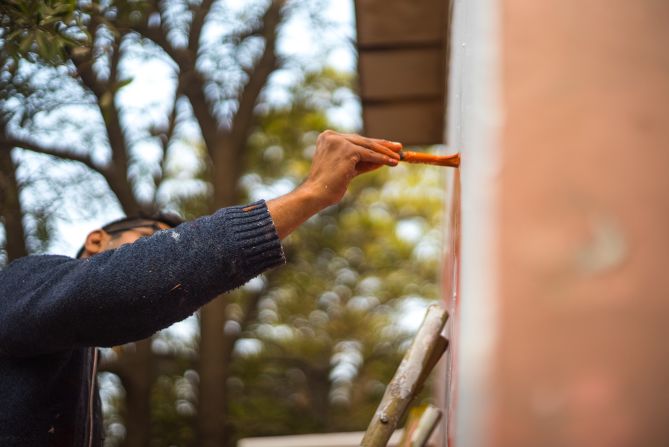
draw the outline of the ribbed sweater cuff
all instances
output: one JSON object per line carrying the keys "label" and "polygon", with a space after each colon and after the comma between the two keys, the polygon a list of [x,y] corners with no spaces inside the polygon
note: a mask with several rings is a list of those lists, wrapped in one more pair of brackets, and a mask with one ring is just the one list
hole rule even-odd
{"label": "ribbed sweater cuff", "polygon": [[226,217],[231,220],[236,242],[241,245],[241,249],[244,254],[242,264],[245,272],[257,275],[273,267],[284,264],[286,261],[282,245],[265,201],[261,200],[245,206],[234,206],[226,209]]}

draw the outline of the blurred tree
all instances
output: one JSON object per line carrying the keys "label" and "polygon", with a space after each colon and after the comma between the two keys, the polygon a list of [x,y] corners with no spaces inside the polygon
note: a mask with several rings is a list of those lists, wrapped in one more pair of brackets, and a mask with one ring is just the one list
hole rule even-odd
{"label": "blurred tree", "polygon": [[16,167],[14,161],[11,156],[11,148],[4,146],[0,141],[0,219],[5,229],[5,233],[12,236],[6,239],[5,248],[6,258],[10,259],[14,259],[28,255],[22,221],[23,211],[19,198],[19,185],[16,176]]}
{"label": "blurred tree", "polygon": [[[396,325],[409,305],[422,305],[438,296],[435,274],[438,270],[443,171],[437,167],[400,166],[392,169],[386,168],[355,180],[349,193],[339,205],[326,210],[311,219],[284,243],[289,264],[265,276],[259,298],[257,316],[250,324],[241,325],[241,341],[238,345],[227,385],[238,436],[248,436],[364,429],[401,358],[417,321],[405,321],[406,326]],[[306,175],[318,130],[328,127],[327,111],[349,92],[351,80],[340,73],[326,71],[307,75],[303,83],[292,90],[290,106],[273,108],[264,113],[249,141],[250,171],[241,179],[251,199],[260,191],[292,187]],[[240,308],[243,303],[229,303],[229,315],[244,315]]]}
{"label": "blurred tree", "polygon": [[[436,274],[438,269],[443,170],[437,167],[399,166],[356,179],[344,202],[315,216],[284,242],[289,264],[265,275],[227,303],[225,331],[238,337],[225,386],[230,407],[227,423],[232,437],[358,430],[364,429],[409,342],[412,330],[422,316],[420,311],[403,315],[414,307],[421,310],[427,301],[437,297]],[[349,95],[350,77],[330,70],[306,75],[303,83],[292,89],[290,105],[265,109],[248,141],[249,169],[241,179],[246,201],[289,189],[306,176],[318,131],[331,126],[325,112],[343,96]],[[191,423],[197,403],[197,376],[192,362],[184,361],[180,370],[165,370],[159,381],[161,391],[153,394],[154,424],[154,445],[193,445]],[[189,358],[191,348],[179,344],[166,333],[159,337],[184,360]],[[198,208],[193,199],[183,205]],[[254,303],[255,312],[248,312],[249,303]]]}
{"label": "blurred tree", "polygon": [[88,38],[80,20],[82,16],[77,7],[75,0],[5,0],[0,5],[0,36],[3,40],[2,50],[3,60],[10,59],[7,68],[13,71],[17,68],[20,58],[28,58],[34,61],[38,59],[55,64],[64,62],[64,58],[68,46],[80,46]]}
{"label": "blurred tree", "polygon": [[[16,169],[6,150],[16,148],[82,164],[101,177],[127,214],[152,211],[161,205],[156,198],[167,175],[168,152],[178,139],[178,123],[194,117],[204,144],[205,176],[211,188],[206,207],[209,211],[238,202],[237,184],[244,166],[244,153],[259,97],[271,74],[282,65],[276,45],[281,22],[298,6],[282,0],[250,2],[237,13],[226,4],[212,0],[192,1],[124,0],[77,2],[73,0],[31,1],[10,0],[1,4],[0,13],[2,66],[0,76],[4,89],[0,98],[5,123],[0,141],[4,154],[1,166],[8,192],[21,188],[10,181]],[[201,389],[198,414],[200,445],[225,445],[226,398],[220,385],[225,379],[235,337],[220,336],[225,323],[226,297],[213,302],[201,312],[199,376]],[[166,114],[152,123],[130,123],[118,95],[132,80],[122,68],[125,60],[157,57],[173,70],[175,87]],[[146,445],[150,418],[148,405],[153,372],[150,343],[147,339],[117,358],[114,367],[126,386],[128,445]],[[142,172],[133,149],[149,138],[158,145],[161,155],[148,172]],[[5,242],[23,238],[7,215],[21,216],[15,201],[6,200],[3,207]],[[45,127],[44,122],[48,110],[61,121]],[[7,243],[9,260],[24,253]],[[148,183],[154,194],[140,194]],[[203,33],[208,25],[210,34],[205,40]]]}
{"label": "blurred tree", "polygon": [[[350,79],[331,71],[309,75],[291,93],[290,106],[275,108],[262,101],[261,93],[271,74],[283,64],[275,48],[281,24],[299,6],[279,0],[250,3],[236,13],[225,1],[179,1],[29,2],[4,1],[0,9],[0,92],[1,134],[0,180],[4,199],[0,204],[8,260],[38,249],[49,233],[50,216],[57,216],[59,200],[76,181],[87,187],[76,191],[84,207],[107,202],[97,185],[106,185],[126,213],[147,212],[171,203],[191,218],[227,205],[289,189],[307,173],[309,157],[318,131],[329,126],[324,110],[350,92]],[[176,349],[161,336],[107,352],[105,365],[124,389],[123,405],[112,405],[123,417],[123,431],[116,414],[107,420],[111,444],[125,437],[124,445],[229,445],[236,436],[363,427],[383,382],[394,371],[406,333],[389,325],[402,297],[434,298],[435,238],[433,227],[439,208],[439,198],[424,189],[439,189],[437,171],[398,167],[392,174],[407,173],[404,182],[390,181],[388,169],[358,181],[349,199],[308,222],[286,245],[291,264],[241,292],[219,298],[201,313],[196,356],[194,344]],[[172,71],[174,84],[163,106],[133,111],[121,97],[132,82],[129,66],[132,61],[159,61]],[[189,188],[171,188],[184,172],[173,153],[186,149],[198,162]],[[58,171],[33,170],[34,161],[61,160]],[[139,156],[146,151],[156,153],[153,159]],[[190,132],[195,122],[200,135]],[[318,1],[309,7],[318,11]],[[33,190],[31,197],[20,191]]]}

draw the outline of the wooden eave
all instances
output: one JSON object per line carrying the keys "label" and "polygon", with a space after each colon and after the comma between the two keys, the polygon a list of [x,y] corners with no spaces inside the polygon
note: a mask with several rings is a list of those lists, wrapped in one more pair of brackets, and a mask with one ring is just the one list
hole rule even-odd
{"label": "wooden eave", "polygon": [[449,0],[355,0],[358,59],[359,91],[362,103],[364,133],[368,136],[391,139],[409,145],[425,145],[445,143],[446,94],[448,61],[448,26]]}

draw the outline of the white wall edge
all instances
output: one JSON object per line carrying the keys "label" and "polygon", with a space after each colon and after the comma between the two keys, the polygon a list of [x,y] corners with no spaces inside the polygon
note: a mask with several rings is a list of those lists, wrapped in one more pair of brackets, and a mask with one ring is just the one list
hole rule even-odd
{"label": "white wall edge", "polygon": [[457,447],[481,447],[490,445],[490,440],[486,438],[491,395],[490,379],[493,373],[493,357],[497,335],[497,238],[496,229],[498,224],[496,191],[499,168],[499,132],[501,121],[500,105],[499,6],[497,0],[454,0],[449,97],[449,145],[460,148],[462,155],[461,180],[461,238],[460,312],[458,326],[458,356],[456,366],[456,390],[455,433],[450,434]]}

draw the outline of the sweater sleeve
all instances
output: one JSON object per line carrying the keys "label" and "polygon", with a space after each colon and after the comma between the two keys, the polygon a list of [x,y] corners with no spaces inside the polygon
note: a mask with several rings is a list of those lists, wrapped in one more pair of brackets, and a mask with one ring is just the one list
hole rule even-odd
{"label": "sweater sleeve", "polygon": [[239,286],[266,270],[285,262],[282,246],[265,202],[261,201],[247,206],[223,208],[214,214],[185,223],[173,229],[160,231],[151,236],[83,260],[51,255],[31,256],[17,260],[0,272],[0,353],[12,355],[35,355],[83,346],[113,346],[145,338],[153,333],[187,317],[216,296]]}

